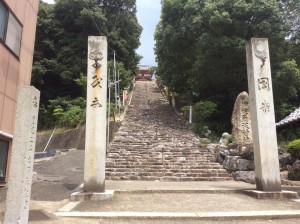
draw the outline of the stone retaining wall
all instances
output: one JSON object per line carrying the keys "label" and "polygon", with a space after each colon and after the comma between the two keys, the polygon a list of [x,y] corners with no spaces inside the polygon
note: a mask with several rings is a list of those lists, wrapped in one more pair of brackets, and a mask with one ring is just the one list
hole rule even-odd
{"label": "stone retaining wall", "polygon": [[[46,150],[47,151],[51,149],[71,149],[75,148],[79,150],[84,150],[85,146],[85,126],[81,126],[78,128],[66,131],[62,133],[54,134]],[[36,143],[36,152],[40,152],[43,151],[51,135],[51,133],[47,134],[37,134]],[[121,122],[112,122],[111,120],[110,127],[110,140],[111,142],[113,138],[116,131],[117,131],[121,124]]]}

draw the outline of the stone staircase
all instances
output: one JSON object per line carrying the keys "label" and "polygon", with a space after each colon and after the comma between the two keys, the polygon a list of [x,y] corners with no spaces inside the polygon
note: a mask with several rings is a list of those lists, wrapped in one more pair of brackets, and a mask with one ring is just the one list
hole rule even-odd
{"label": "stone staircase", "polygon": [[220,164],[213,162],[213,156],[205,149],[200,147],[199,140],[186,123],[176,116],[173,110],[159,91],[155,82],[137,82],[136,84],[131,103],[128,107],[125,117],[122,124],[113,141],[108,149],[106,165],[106,179],[111,180],[141,180],[182,181],[207,181],[226,180],[231,179],[229,175]]}

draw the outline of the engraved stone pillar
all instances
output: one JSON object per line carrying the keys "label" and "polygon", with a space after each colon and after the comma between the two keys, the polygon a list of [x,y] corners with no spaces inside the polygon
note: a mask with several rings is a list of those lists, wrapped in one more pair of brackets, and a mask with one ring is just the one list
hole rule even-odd
{"label": "engraved stone pillar", "polygon": [[31,194],[32,176],[33,166],[36,136],[39,102],[40,92],[33,87],[21,87],[18,93],[16,113],[14,132],[14,136],[12,144],[11,155],[11,161],[9,170],[8,189],[6,199],[6,205],[4,219],[4,224],[13,224],[17,223],[24,224],[28,224],[30,196]]}
{"label": "engraved stone pillar", "polygon": [[84,180],[84,192],[105,192],[105,170],[106,148],[106,129],[107,87],[107,42],[106,37],[94,36],[90,36],[88,39],[88,59],[87,82],[87,95],[86,118],[86,130],[85,153]]}
{"label": "engraved stone pillar", "polygon": [[252,144],[252,133],[251,122],[251,118],[249,110],[249,97],[247,92],[243,92],[238,95],[238,96],[235,102],[233,111],[232,116],[232,127],[233,125],[232,134],[232,142],[239,145]]}
{"label": "engraved stone pillar", "polygon": [[272,85],[270,64],[268,40],[265,38],[253,38],[246,44],[247,65],[249,96],[250,110],[252,121],[253,144],[254,148],[256,183],[257,190],[264,191],[281,191],[281,182],[278,157],[277,140],[275,122]]}

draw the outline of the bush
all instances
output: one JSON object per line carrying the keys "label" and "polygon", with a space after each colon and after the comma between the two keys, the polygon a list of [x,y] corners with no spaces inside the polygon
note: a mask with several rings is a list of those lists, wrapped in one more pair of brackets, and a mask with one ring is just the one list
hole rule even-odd
{"label": "bush", "polygon": [[70,106],[67,111],[64,112],[62,117],[60,119],[60,124],[65,127],[75,128],[80,122],[84,120],[85,115],[85,111],[81,108],[78,106]]}
{"label": "bush", "polygon": [[205,129],[204,128],[205,126],[209,126],[211,117],[216,110],[218,105],[213,102],[209,101],[198,101],[194,106],[193,120],[194,124],[194,130],[198,135],[203,136],[204,136]]}
{"label": "bush", "polygon": [[49,105],[46,106],[42,105],[39,111],[39,129],[44,128],[52,128],[55,126],[61,127],[74,128],[81,122],[85,119],[85,107],[86,101],[84,98],[80,97],[72,99],[69,97],[59,97],[49,101]]}
{"label": "bush", "polygon": [[113,114],[118,112],[118,108],[117,110],[115,106],[117,105],[114,103],[110,103],[110,105],[107,103],[107,112],[108,114],[108,110],[109,106],[110,106],[110,110],[109,113],[110,117],[114,116],[115,115]]}
{"label": "bush", "polygon": [[295,139],[299,139],[300,137],[300,127],[296,127],[292,126],[293,127],[289,127],[286,129],[277,131],[277,135],[279,143],[280,142],[289,143],[289,142],[294,140]]}
{"label": "bush", "polygon": [[218,105],[213,102],[209,101],[198,101],[194,106],[194,119],[196,123],[205,123],[216,110]]}
{"label": "bush", "polygon": [[287,148],[288,153],[290,153],[296,155],[300,155],[300,139],[296,139],[298,140],[295,140],[289,143],[288,146],[288,150]]}

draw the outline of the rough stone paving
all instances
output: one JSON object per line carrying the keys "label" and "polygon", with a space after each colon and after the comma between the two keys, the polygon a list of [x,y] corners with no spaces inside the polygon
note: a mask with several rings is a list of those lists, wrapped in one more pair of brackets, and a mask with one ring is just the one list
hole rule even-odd
{"label": "rough stone paving", "polygon": [[137,82],[134,91],[131,103],[129,106],[122,124],[113,141],[108,149],[106,164],[106,179],[111,180],[141,180],[182,181],[207,181],[224,180],[231,179],[229,175],[220,164],[213,162],[214,158],[206,149],[200,147],[199,140],[195,134],[189,129],[186,123],[176,116],[173,110],[158,89],[156,83],[152,82]]}

